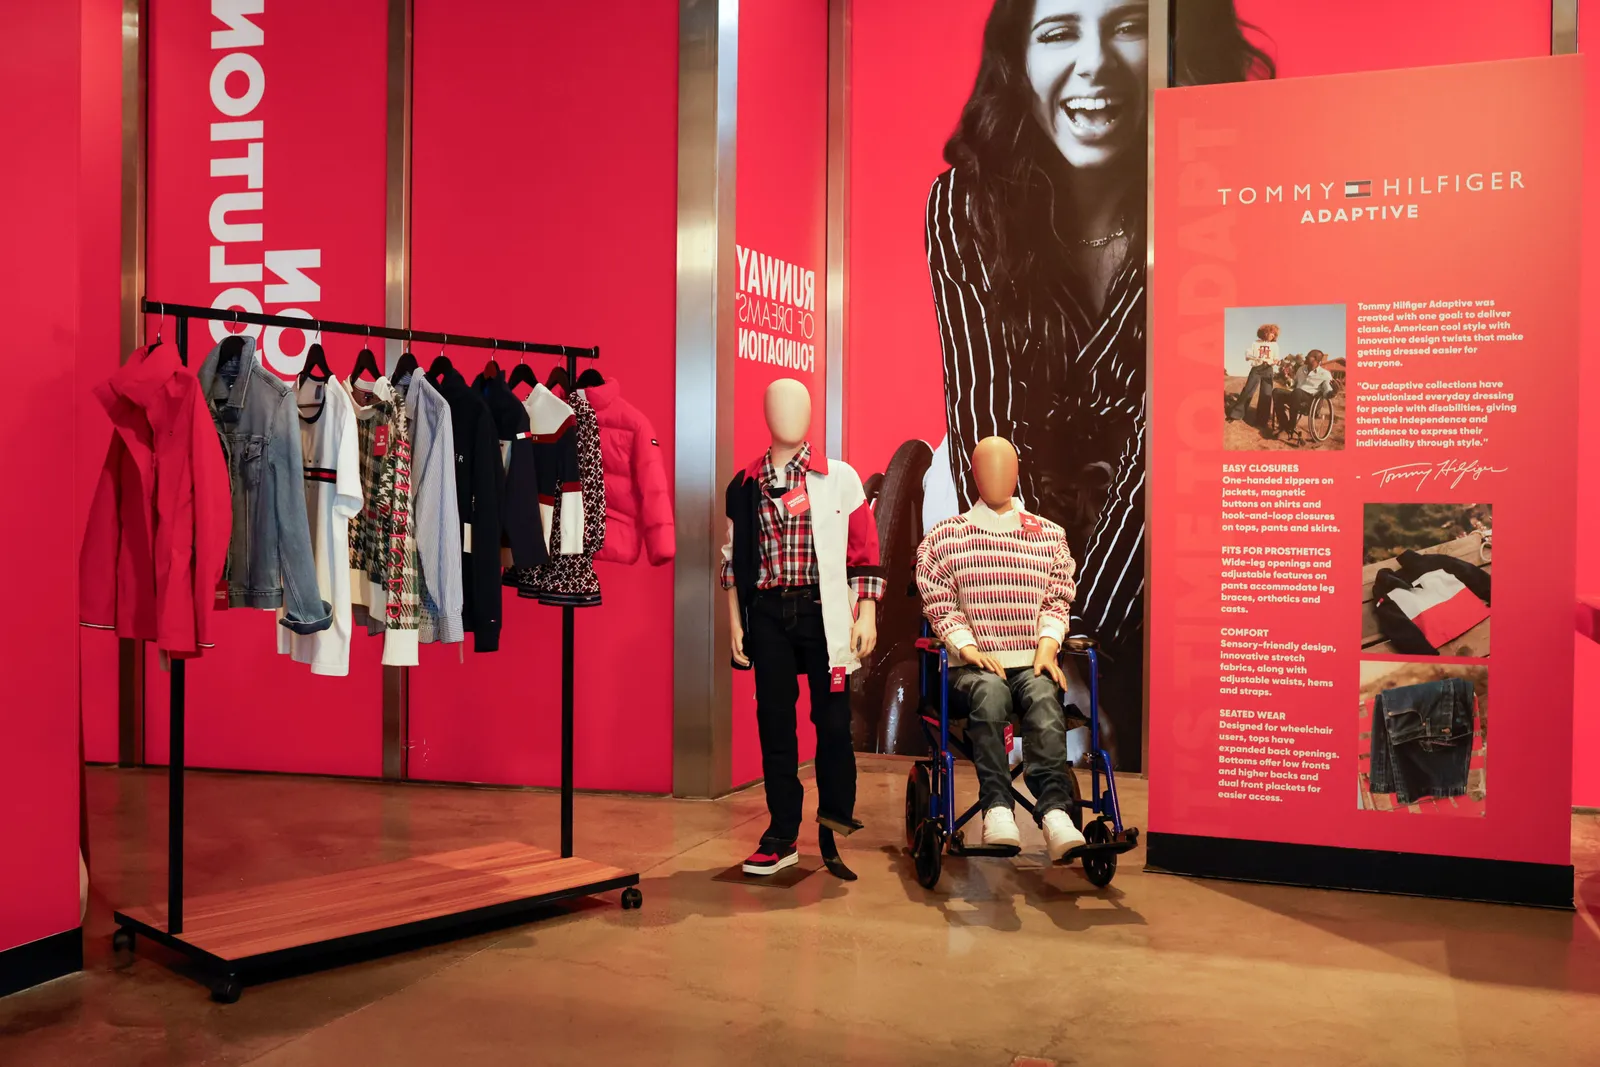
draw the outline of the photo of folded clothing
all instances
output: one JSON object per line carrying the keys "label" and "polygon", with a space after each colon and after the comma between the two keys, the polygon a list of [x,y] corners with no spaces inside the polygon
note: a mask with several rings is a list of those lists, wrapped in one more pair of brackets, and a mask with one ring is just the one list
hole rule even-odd
{"label": "photo of folded clothing", "polygon": [[1423,683],[1382,690],[1375,698],[1372,717],[1370,756],[1370,791],[1375,794],[1394,794],[1397,804],[1408,805],[1427,797],[1446,798],[1466,795],[1477,704],[1474,683],[1467,677],[1447,677]]}
{"label": "photo of folded clothing", "polygon": [[1488,572],[1455,556],[1407,551],[1398,556],[1399,569],[1380,571],[1373,580],[1373,610],[1382,634],[1400,654],[1437,655],[1440,648],[1490,617],[1491,579]]}

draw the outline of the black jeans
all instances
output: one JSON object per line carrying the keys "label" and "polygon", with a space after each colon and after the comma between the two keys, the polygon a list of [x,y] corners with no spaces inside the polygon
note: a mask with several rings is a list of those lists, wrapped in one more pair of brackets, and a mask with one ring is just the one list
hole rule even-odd
{"label": "black jeans", "polygon": [[1443,798],[1465,795],[1473,741],[1476,694],[1471,679],[1447,678],[1425,683],[1380,691],[1374,705],[1371,735],[1371,791],[1375,794],[1394,794],[1398,804],[1407,805],[1428,796]]}
{"label": "black jeans", "polygon": [[1317,394],[1297,389],[1293,389],[1276,399],[1279,413],[1278,418],[1279,428],[1285,431],[1293,431],[1300,418],[1308,413],[1312,403],[1316,398]]}
{"label": "black jeans", "polygon": [[1060,689],[1048,675],[1035,675],[1031,667],[1011,668],[1004,679],[981,668],[966,666],[951,671],[951,687],[965,699],[970,707],[967,732],[979,781],[979,796],[982,812],[995,807],[1013,808],[1009,762],[1004,742],[1004,728],[1008,721],[1019,722],[1022,730],[1025,780],[1035,799],[1039,818],[1052,809],[1069,810],[1073,800],[1067,756],[1065,721]]}
{"label": "black jeans", "polygon": [[813,589],[803,596],[786,595],[779,591],[759,591],[749,609],[744,649],[755,671],[758,724],[770,826],[762,840],[791,845],[799,835],[804,793],[798,774],[797,705],[799,694],[798,675],[805,674],[810,688],[811,718],[817,734],[815,765],[819,811],[844,822],[853,817],[856,788],[856,767],[851,734],[851,715],[848,691],[832,692],[828,652],[818,591]]}

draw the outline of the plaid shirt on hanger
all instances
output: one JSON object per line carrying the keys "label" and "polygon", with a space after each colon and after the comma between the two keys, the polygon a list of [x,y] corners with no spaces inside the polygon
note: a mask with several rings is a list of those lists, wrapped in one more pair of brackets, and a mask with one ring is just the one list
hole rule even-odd
{"label": "plaid shirt on hanger", "polygon": [[[770,448],[763,459],[758,480],[765,490],[760,509],[760,565],[757,582],[757,589],[818,585],[820,581],[810,510],[792,516],[781,502],[781,497],[804,486],[811,453],[809,442],[804,442],[797,453],[785,466],[781,474],[773,465]],[[851,584],[858,598],[879,600],[884,594],[884,579],[876,576],[851,578]],[[724,589],[733,588],[735,583],[731,561],[724,561],[720,578]]]}

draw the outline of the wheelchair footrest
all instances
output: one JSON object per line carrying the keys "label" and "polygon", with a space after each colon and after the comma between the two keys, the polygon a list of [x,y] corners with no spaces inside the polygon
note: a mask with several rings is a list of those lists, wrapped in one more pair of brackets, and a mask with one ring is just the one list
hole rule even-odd
{"label": "wheelchair footrest", "polygon": [[953,839],[948,849],[952,855],[985,857],[1013,857],[1019,855],[1021,851],[1020,846],[1004,845],[968,845]]}
{"label": "wheelchair footrest", "polygon": [[1127,828],[1108,841],[1086,844],[1072,849],[1057,862],[1061,864],[1068,864],[1087,855],[1102,854],[1121,854],[1132,850],[1138,846],[1139,828]]}

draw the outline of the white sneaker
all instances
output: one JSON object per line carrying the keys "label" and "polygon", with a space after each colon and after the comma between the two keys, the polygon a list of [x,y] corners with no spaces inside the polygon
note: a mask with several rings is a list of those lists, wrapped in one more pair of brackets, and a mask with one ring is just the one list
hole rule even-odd
{"label": "white sneaker", "polygon": [[1020,834],[1011,809],[1003,807],[990,808],[985,814],[983,821],[983,844],[988,845],[1001,845],[1021,848]]}
{"label": "white sneaker", "polygon": [[1058,862],[1067,852],[1086,843],[1084,835],[1073,823],[1068,813],[1062,809],[1053,809],[1045,814],[1042,821],[1042,829],[1045,837],[1049,859],[1053,862]]}

